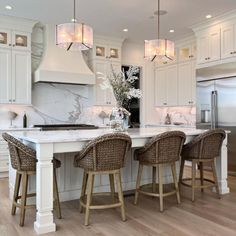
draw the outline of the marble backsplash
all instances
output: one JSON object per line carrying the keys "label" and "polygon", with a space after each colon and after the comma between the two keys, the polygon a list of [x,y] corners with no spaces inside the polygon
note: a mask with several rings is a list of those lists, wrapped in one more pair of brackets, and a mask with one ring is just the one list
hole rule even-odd
{"label": "marble backsplash", "polygon": [[13,121],[13,126],[18,127],[22,127],[22,119],[25,111],[27,117],[28,125],[29,127],[35,124],[45,124],[68,123],[81,123],[101,125],[109,122],[108,118],[103,119],[99,117],[99,112],[104,111],[110,113],[111,108],[105,107],[93,107],[93,88],[89,86],[77,85],[67,85],[48,83],[43,83],[39,84],[34,84],[32,92],[32,106],[14,105],[0,105],[0,127],[10,127],[10,121],[8,115],[8,111],[12,111],[17,113],[17,117]]}
{"label": "marble backsplash", "polygon": [[[40,83],[38,84],[34,84],[32,92],[32,106],[14,105],[0,105],[0,128],[4,128],[9,127],[11,123],[8,114],[8,110],[17,113],[17,117],[12,122],[14,127],[22,127],[22,119],[25,111],[27,116],[28,128],[35,124],[45,124],[68,123],[76,123],[93,124],[101,126],[104,125],[109,124],[109,118],[102,118],[98,115],[103,111],[109,116],[112,107],[107,107],[93,106],[93,86],[73,85],[66,85],[50,83]],[[195,126],[196,111],[195,107],[171,107],[167,108],[155,108],[154,111],[152,124],[164,124],[167,113],[171,116],[171,123],[178,122],[188,126]],[[150,124],[150,122],[145,122],[145,124]]]}
{"label": "marble backsplash", "polygon": [[167,114],[169,114],[170,118],[171,124],[178,123],[188,126],[190,126],[194,127],[196,124],[196,110],[195,106],[190,107],[188,106],[184,107],[174,107],[156,108],[155,111],[155,123],[157,123],[163,125],[165,124]]}

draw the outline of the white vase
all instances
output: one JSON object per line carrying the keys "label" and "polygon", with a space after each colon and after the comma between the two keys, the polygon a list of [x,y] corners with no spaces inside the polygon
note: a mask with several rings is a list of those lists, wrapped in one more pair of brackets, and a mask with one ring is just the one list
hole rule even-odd
{"label": "white vase", "polygon": [[129,127],[129,118],[130,114],[125,108],[121,107],[115,107],[111,109],[113,110],[112,111],[110,117],[110,125],[112,130],[117,131],[127,131]]}

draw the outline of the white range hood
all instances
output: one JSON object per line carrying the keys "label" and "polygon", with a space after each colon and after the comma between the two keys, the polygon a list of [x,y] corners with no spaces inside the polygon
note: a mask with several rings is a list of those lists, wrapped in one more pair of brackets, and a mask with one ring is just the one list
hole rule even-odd
{"label": "white range hood", "polygon": [[55,25],[45,25],[45,48],[43,57],[39,67],[34,74],[34,82],[39,83],[37,82],[54,83],[73,84],[77,84],[90,85],[95,84],[95,77],[94,73],[90,70],[84,60],[82,53],[79,51],[67,51],[56,46],[55,43]]}

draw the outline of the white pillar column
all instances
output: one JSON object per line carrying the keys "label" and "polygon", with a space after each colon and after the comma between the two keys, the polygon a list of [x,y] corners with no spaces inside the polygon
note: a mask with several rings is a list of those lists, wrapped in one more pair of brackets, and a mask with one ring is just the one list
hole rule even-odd
{"label": "white pillar column", "polygon": [[52,161],[53,157],[53,144],[51,143],[43,144],[36,144],[37,157],[38,163],[37,161],[36,176],[36,207],[37,211],[36,216],[36,220],[34,223],[34,229],[38,234],[42,234],[50,232],[54,232],[56,230],[56,226],[53,220],[53,216],[52,212],[53,208],[53,165]]}
{"label": "white pillar column", "polygon": [[227,182],[228,174],[228,152],[227,147],[228,139],[228,135],[226,135],[226,137],[223,143],[221,151],[221,155],[219,159],[218,157],[216,161],[217,174],[220,191],[221,194],[226,194],[230,192],[230,190],[228,186],[228,180]]}

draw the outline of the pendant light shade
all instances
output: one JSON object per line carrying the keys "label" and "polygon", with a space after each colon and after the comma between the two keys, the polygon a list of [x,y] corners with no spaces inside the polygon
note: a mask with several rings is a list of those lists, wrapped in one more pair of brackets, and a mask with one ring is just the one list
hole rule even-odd
{"label": "pendant light shade", "polygon": [[93,29],[89,26],[82,23],[77,23],[75,16],[75,0],[74,1],[74,16],[73,21],[74,22],[61,24],[56,26],[56,45],[61,48],[63,48],[67,50],[85,50],[89,49],[93,47]]}
{"label": "pendant light shade", "polygon": [[156,60],[154,59],[160,60],[164,60],[168,59],[169,60],[173,60],[175,56],[174,47],[175,47],[174,42],[171,41],[166,39],[157,39],[155,40],[145,40],[145,58],[151,61]]}
{"label": "pendant light shade", "polygon": [[151,61],[158,60],[173,60],[175,56],[175,49],[174,42],[171,41],[166,39],[161,39],[159,38],[160,34],[160,0],[158,0],[158,9],[157,13],[158,19],[158,38],[153,40],[145,40],[145,58]]}

